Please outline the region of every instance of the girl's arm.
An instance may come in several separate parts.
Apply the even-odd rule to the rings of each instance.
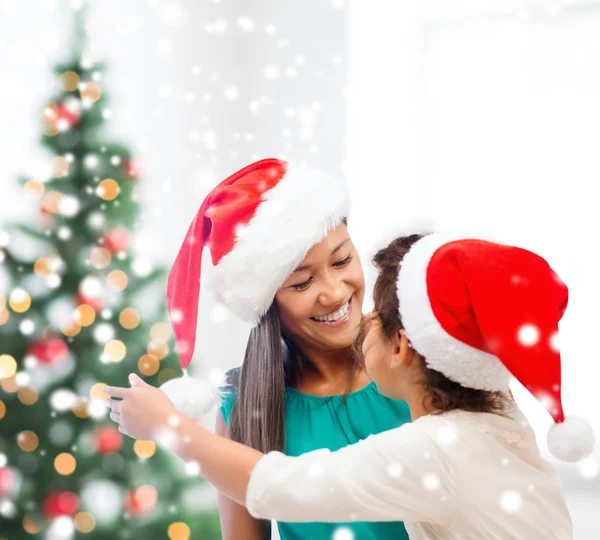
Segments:
[[[260,452],[206,430],[192,420],[178,413],[164,393],[142,381],[139,377],[131,376],[132,388],[104,387],[106,394],[123,400],[108,400],[111,418],[119,423],[119,431],[136,439],[154,439],[166,446],[186,462],[197,462],[205,478],[232,500],[247,507],[252,517],[294,522],[395,521],[426,521],[447,525],[457,508],[454,465],[448,454],[452,454],[452,444],[442,449],[436,440],[437,434],[445,424],[440,418],[426,417],[392,430],[375,435],[337,451],[317,450],[298,457],[288,457],[279,452],[271,452],[265,456]]]
[[[241,538],[252,540],[270,540],[271,536],[271,521],[259,520],[251,516],[245,507],[235,502],[221,492],[218,493],[219,502],[219,511],[223,540],[237,540]],[[222,416],[219,412],[217,415],[216,430],[216,434],[229,438],[228,429]]]
[[[176,429],[180,439],[188,436],[188,442],[179,444],[173,451],[184,460],[198,462],[205,478],[233,500],[247,507],[250,514],[256,518],[295,522],[406,521],[425,521],[446,525],[451,521],[456,506],[453,470],[431,437],[411,424],[373,436],[337,451],[317,450],[298,457],[290,457],[276,451],[265,455],[253,449],[211,433],[184,416]]]

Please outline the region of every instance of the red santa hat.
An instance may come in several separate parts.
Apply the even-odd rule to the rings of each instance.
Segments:
[[[200,287],[202,254],[205,246],[209,248],[214,269],[211,284],[218,299],[242,319],[256,325],[271,306],[276,293],[314,245],[318,243],[349,214],[349,195],[345,183],[333,176],[317,170],[292,167],[279,159],[264,159],[242,169],[223,181],[208,194],[192,222],[169,274],[167,290],[168,308],[185,377],[167,382],[161,387],[181,412],[192,417],[199,417],[209,411],[218,401],[218,393],[212,384],[186,376],[194,352]]]
[[[558,324],[568,305],[568,288],[543,258],[527,250],[466,236],[435,233],[423,237],[413,245],[403,259],[398,277],[397,285],[400,313],[407,337],[416,351],[424,357],[428,366],[465,387],[494,391],[506,390],[511,376],[523,384],[551,415],[555,423],[548,434],[548,446],[553,456],[565,461],[576,461],[590,454],[594,445],[594,432],[584,419],[572,417],[565,420],[561,398],[561,358],[559,349]]]

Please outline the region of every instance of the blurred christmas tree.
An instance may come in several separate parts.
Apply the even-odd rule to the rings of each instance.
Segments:
[[[15,224],[0,232],[0,272],[4,273],[7,290],[0,293],[0,540],[19,540],[38,535],[48,540],[138,538],[182,540],[220,538],[217,512],[210,508],[210,493],[204,480],[151,442],[124,438],[108,418],[102,388],[104,384],[126,386],[128,373],[138,370],[154,386],[180,374],[164,302],[165,269],[153,269],[130,252],[130,233],[138,218],[139,169],[128,148],[102,140],[99,129],[110,114],[105,102],[102,65],[86,52],[83,8],[76,13],[76,35],[71,62],[57,67],[61,90],[43,110],[43,144],[52,151],[52,179],[22,179],[25,194],[39,201],[39,214],[33,225]]]

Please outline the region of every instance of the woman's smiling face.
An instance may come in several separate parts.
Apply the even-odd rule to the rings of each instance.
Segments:
[[[293,274],[289,277],[276,294],[275,299],[281,323],[286,332],[300,348],[306,351],[311,349],[324,350],[336,350],[351,346],[359,335],[365,286],[363,270],[358,256],[345,225],[341,224],[332,231],[318,244],[311,249]]]

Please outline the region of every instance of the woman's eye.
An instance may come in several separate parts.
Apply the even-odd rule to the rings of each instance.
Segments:
[[[312,282],[312,278],[310,278],[310,279],[302,283],[290,286],[295,290],[303,290],[307,288],[310,284]]]
[[[352,256],[350,254],[349,256],[342,260],[335,263],[334,262],[334,266],[339,267],[345,266],[346,265],[352,260]]]

